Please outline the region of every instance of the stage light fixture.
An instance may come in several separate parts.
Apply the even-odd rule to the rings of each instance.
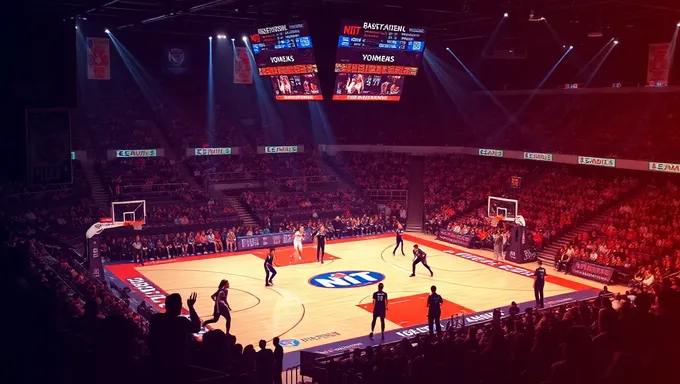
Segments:
[[[247,37],[245,36],[243,36],[242,39],[244,42],[247,42]]]
[[[105,32],[107,34],[111,33],[110,32],[109,29],[105,29],[104,33]]]
[[[613,43],[614,45],[615,43],[615,45],[619,43],[619,41],[618,40],[614,40]]]
[[[541,17],[540,20],[541,21],[545,21],[546,20],[545,17]]]
[[[212,40],[213,39],[212,36],[209,36],[209,40]]]
[[[573,45],[570,45],[569,48],[570,50],[574,48]]]
[[[507,13],[504,13],[503,17],[506,18],[510,15],[506,12]]]
[[[679,21],[676,25],[676,27],[680,27],[680,23]]]
[[[231,41],[234,42],[235,40],[235,38],[231,38]]]

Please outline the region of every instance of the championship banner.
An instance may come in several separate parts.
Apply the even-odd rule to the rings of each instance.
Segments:
[[[602,158],[582,156],[578,156],[578,164],[587,165],[591,165],[607,167],[612,167],[612,168],[616,167],[616,159],[608,158]]]
[[[467,247],[469,248],[474,237],[470,235],[465,235],[459,234],[449,230],[440,229],[437,234],[437,240],[445,241],[446,242],[457,245]]]
[[[650,171],[665,172],[680,174],[680,164],[667,163],[649,162],[649,168],[648,168]]]
[[[163,53],[162,67],[163,73],[177,75],[181,75],[189,73],[191,70],[191,55],[189,49],[184,46],[165,46]]]
[[[87,40],[88,75],[88,79],[95,80],[110,80],[110,59],[109,38],[94,38],[88,37]]]
[[[604,284],[608,284],[612,279],[614,273],[614,269],[609,267],[602,266],[585,262],[580,260],[575,260],[572,264],[570,269],[570,273],[574,275],[582,277],[599,282]]]
[[[656,85],[667,86],[668,84],[670,68],[670,43],[662,43],[660,44],[650,44],[649,47],[648,66],[647,81],[648,85]]]
[[[502,157],[504,156],[504,152],[503,150],[489,149],[479,149],[478,153],[480,156],[497,157]]]
[[[545,161],[552,162],[553,160],[553,155],[549,153],[542,153],[524,152],[523,157],[524,159],[541,161]]]
[[[60,184],[72,182],[72,160],[70,122],[70,110],[26,110],[27,147],[28,161],[28,180],[34,184]]]
[[[235,50],[233,66],[233,75],[235,84],[253,84],[253,75],[248,53],[248,47],[236,47]]]

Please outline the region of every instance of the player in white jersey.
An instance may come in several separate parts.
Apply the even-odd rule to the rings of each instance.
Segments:
[[[302,243],[304,231],[304,227],[300,226],[298,230],[294,233],[293,240],[293,244],[296,251],[298,255],[299,260],[302,260]]]

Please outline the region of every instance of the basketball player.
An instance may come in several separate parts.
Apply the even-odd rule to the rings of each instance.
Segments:
[[[302,243],[304,231],[304,227],[300,226],[298,230],[294,233],[294,237],[293,241],[294,247],[298,255],[298,259],[302,261]]]
[[[534,289],[536,304],[536,308],[544,308],[544,292],[545,278],[547,275],[546,269],[542,267],[542,262],[540,259],[536,262],[538,263],[538,267],[535,271],[534,277],[535,277],[534,285]]]
[[[396,236],[396,245],[393,251],[394,256],[399,247],[401,244],[401,254],[405,256],[404,250],[403,247],[404,246],[402,237],[403,231],[404,233],[403,227],[400,222],[399,224],[398,222],[397,227],[397,228],[395,232]]]
[[[497,233],[495,234],[494,234],[492,238],[494,243],[494,257],[496,261],[498,261],[502,260],[502,252],[503,248],[504,238],[503,234]]]
[[[441,296],[436,293],[437,288],[433,285],[431,288],[431,294],[428,298],[427,304],[428,308],[428,317],[429,333],[432,334],[434,333],[434,326],[436,326],[436,330],[439,335],[441,332],[441,326],[440,322],[441,312],[441,307],[443,300]]]
[[[203,327],[205,327],[209,324],[215,323],[219,320],[220,316],[224,317],[226,321],[226,332],[228,335],[230,331],[231,321],[231,316],[230,314],[231,308],[228,303],[228,289],[230,286],[228,280],[221,280],[217,291],[210,297],[215,301],[214,308],[213,319],[207,320],[203,323]]]
[[[265,272],[265,287],[273,285],[273,278],[276,276],[277,272],[274,268],[273,264],[275,255],[275,248],[270,248],[269,252],[265,258],[264,266]]]
[[[409,277],[414,277],[416,276],[415,271],[416,266],[418,263],[422,263],[429,271],[431,275],[431,277],[433,276],[433,272],[427,263],[426,258],[427,256],[425,252],[421,250],[417,244],[414,244],[413,248],[414,259],[412,267],[412,273]]]
[[[376,323],[376,319],[380,317],[381,327],[381,339],[384,340],[385,323],[385,319],[387,308],[388,297],[386,292],[383,291],[384,286],[383,283],[379,283],[378,287],[378,291],[373,294],[373,317],[371,325],[371,331],[369,335],[369,339],[373,340],[373,333]]]
[[[326,234],[325,228],[322,224],[319,228],[319,229],[315,235],[317,239],[317,261],[323,264],[324,263],[323,259],[325,254],[325,250]]]

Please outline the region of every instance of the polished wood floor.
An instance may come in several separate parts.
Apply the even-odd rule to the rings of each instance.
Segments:
[[[324,288],[310,284],[310,279],[321,274],[352,271],[370,271],[384,275],[385,291],[390,295],[386,329],[391,330],[427,322],[425,299],[432,285],[436,285],[440,294],[446,300],[445,309],[450,313],[485,311],[507,305],[513,300],[519,303],[532,301],[534,297],[531,278],[451,255],[445,251],[452,246],[424,235],[416,235],[420,238],[409,237],[405,245],[406,256],[392,254],[394,242],[393,236],[342,242],[331,242],[326,246],[327,258],[337,257],[322,264],[316,262],[314,245],[306,245],[302,262],[293,256],[293,248],[282,248],[277,251],[275,287],[264,287],[263,251],[257,250],[252,253],[173,262],[135,268],[165,292],[176,292],[187,298],[191,292],[198,292],[197,311],[203,320],[211,317],[213,306],[210,296],[222,278],[230,281],[229,300],[232,310],[232,334],[237,335],[240,344],[256,344],[261,339],[270,340],[274,337],[299,340],[299,346],[288,346],[287,352],[366,335],[370,330],[371,295],[377,290],[377,284],[347,288]],[[567,293],[587,287],[600,287],[595,283],[567,275],[564,281],[556,283],[548,280],[545,289],[546,297]],[[411,247],[416,239],[428,256],[428,262],[434,272],[434,277],[421,265],[417,265],[417,277],[409,277],[411,270]],[[491,258],[490,252],[476,250],[467,252]],[[224,329],[225,323],[222,318],[214,327]],[[532,271],[535,265],[523,265]]]

